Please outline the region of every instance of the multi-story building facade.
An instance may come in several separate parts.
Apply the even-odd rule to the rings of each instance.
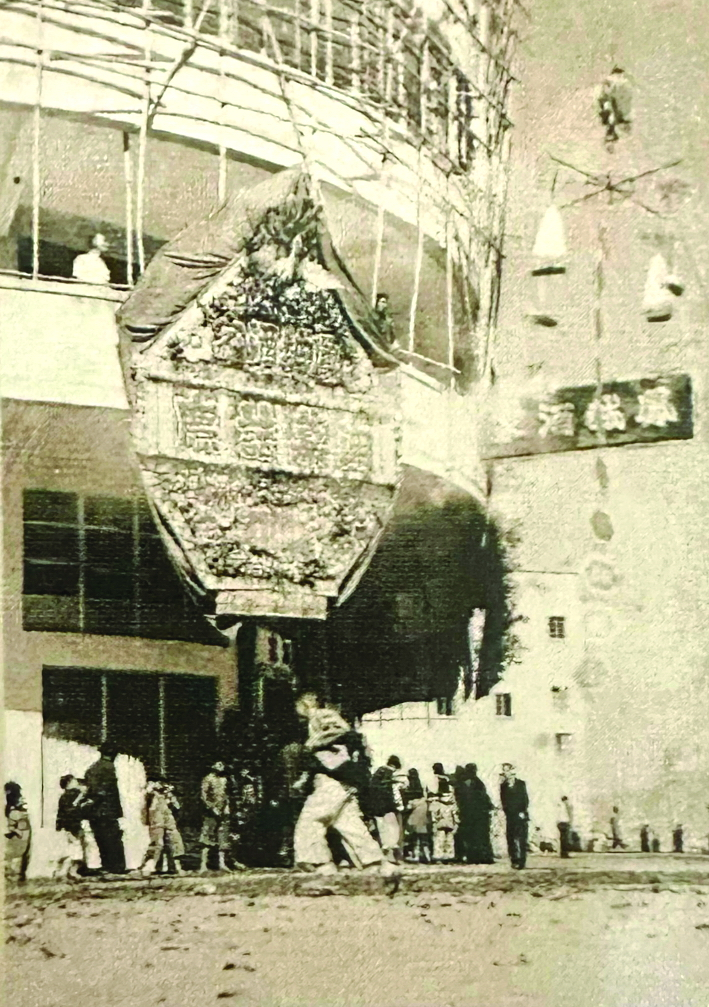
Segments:
[[[490,369],[490,341],[498,305],[508,123],[513,3],[497,0],[409,5],[386,0],[269,4],[214,0],[200,5],[174,0],[65,5],[54,0],[17,0],[3,7],[0,55],[2,154],[0,201],[4,476],[4,629],[6,773],[24,786],[35,828],[34,872],[48,869],[58,775],[85,769],[102,739],[119,740],[126,757],[119,767],[127,786],[141,777],[139,763],[170,773],[191,793],[212,747],[216,718],[244,697],[261,712],[283,694],[272,683],[317,684],[361,711],[399,695],[381,686],[379,661],[420,652],[413,626],[439,660],[420,661],[402,696],[429,696],[441,669],[455,686],[462,646],[445,647],[451,625],[460,638],[474,604],[475,577],[462,571],[463,599],[419,619],[423,580],[446,581],[452,555],[485,525],[485,475],[479,460],[474,383]],[[371,563],[353,597],[354,613],[342,635],[351,651],[371,634],[382,652],[356,691],[350,685],[357,668],[332,672],[332,632],[303,619],[249,629],[233,647],[202,616],[174,576],[146,503],[130,437],[130,416],[119,366],[115,313],[161,246],[237,190],[248,190],[282,169],[300,165],[330,189],[355,197],[365,206],[353,269],[367,278],[365,297],[385,291],[394,306],[401,429],[400,459],[407,489],[388,553]],[[410,508],[422,503],[442,526],[449,558],[438,572],[423,553],[410,562]],[[74,259],[89,248],[97,232],[105,236],[109,285],[72,279]],[[406,292],[388,288],[403,272],[409,277]],[[187,708],[204,710],[203,718],[183,716]],[[395,253],[381,254],[384,233]]]
[[[683,825],[685,848],[707,849],[707,717],[709,709],[706,618],[708,573],[706,392],[707,340],[706,234],[709,201],[702,157],[709,104],[701,82],[709,69],[706,52],[691,51],[686,26],[703,24],[707,13],[697,4],[603,3],[589,6],[540,0],[534,4],[531,33],[518,67],[522,81],[513,110],[516,127],[510,186],[502,308],[495,349],[491,444],[483,451],[491,463],[492,509],[517,538],[516,563],[522,572],[518,608],[530,620],[518,628],[524,646],[497,689],[510,689],[515,738],[489,698],[425,733],[426,760],[487,762],[478,731],[494,732],[493,752],[510,754],[530,784],[533,816],[552,832],[555,800],[571,790],[583,837],[598,829],[609,834],[612,808],[618,806],[627,841],[638,850],[640,827],[648,823],[664,852],[672,848],[672,830]],[[631,125],[608,148],[598,106],[599,85],[617,63],[632,87]],[[553,202],[561,217],[566,236],[565,272],[531,275],[549,263],[533,254],[541,220]],[[664,311],[654,310],[648,274],[659,253],[684,289],[680,296],[664,289]],[[390,733],[369,727],[379,757],[400,750],[412,761],[424,746],[404,748],[406,732]],[[559,695],[548,690],[561,653],[571,721],[566,725],[555,708]],[[563,648],[544,631],[555,615],[567,619]],[[529,577],[554,588],[530,600]],[[573,733],[569,749],[555,751],[555,735]],[[441,740],[444,728],[462,740],[448,751]],[[486,781],[494,788],[497,769],[489,758]],[[524,739],[516,735],[525,717]]]

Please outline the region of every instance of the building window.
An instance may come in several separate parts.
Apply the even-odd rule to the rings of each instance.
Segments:
[[[440,716],[453,716],[453,701],[452,697],[439,697],[436,699],[437,713]]]
[[[565,617],[561,616],[551,616],[548,620],[549,637],[556,639],[564,639],[566,635]]]
[[[499,693],[495,696],[496,704],[496,715],[502,717],[512,717],[512,701],[510,693]]]
[[[567,687],[558,686],[554,686],[551,688],[554,709],[559,712],[567,712],[569,705],[569,696]]]
[[[223,643],[218,633],[212,629],[189,597],[169,559],[145,501],[42,490],[25,490],[23,499],[24,565],[23,592],[23,625],[26,630],[88,633],[193,640],[206,643]]]
[[[555,735],[556,741],[556,750],[560,753],[566,753],[570,751],[573,737],[570,733],[558,733]]]
[[[130,671],[104,671],[82,668],[58,668],[44,667],[43,672],[43,733],[45,738],[95,747],[106,741],[116,745],[120,752],[141,761],[148,773],[166,773],[178,788],[183,811],[189,821],[197,821],[201,816],[199,793],[200,777],[213,754],[216,737],[217,679],[208,675],[164,674]],[[57,776],[48,782],[47,794],[56,792]]]

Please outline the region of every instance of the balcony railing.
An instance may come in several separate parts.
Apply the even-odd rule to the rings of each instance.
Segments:
[[[449,161],[448,168],[467,170],[478,146],[493,147],[508,123],[504,107],[504,95],[510,75],[504,62],[509,32],[500,14],[490,13],[481,26],[482,38],[470,32],[471,52],[479,65],[474,82],[455,63],[444,35],[431,26],[416,7],[391,0],[283,0],[277,5],[251,0],[104,0],[100,7],[138,12],[150,22],[194,32],[223,46],[251,52],[277,64],[292,76],[308,78],[367,100],[382,119],[400,125]]]

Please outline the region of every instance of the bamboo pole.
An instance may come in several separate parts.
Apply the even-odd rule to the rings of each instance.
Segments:
[[[302,70],[302,26],[301,21],[302,15],[301,4],[301,0],[295,0],[294,17],[294,40],[295,62],[298,70]]]
[[[419,145],[417,172],[417,201],[416,208],[417,242],[414,277],[414,283],[410,307],[408,348],[410,352],[414,352],[415,342],[416,316],[420,286],[420,282],[423,259],[424,243],[421,208],[422,198],[422,145]]]
[[[430,53],[428,42],[424,41],[423,45],[422,58],[420,77],[420,126],[421,134],[425,139],[428,123],[428,93],[430,78]]]
[[[353,14],[351,18],[350,29],[351,74],[351,87],[355,94],[359,94],[361,90],[361,61],[360,38],[360,14]]]
[[[125,203],[126,256],[127,276],[127,284],[132,287],[134,278],[133,213],[133,170],[130,146],[130,134],[123,131],[124,171]]]
[[[325,77],[326,83],[332,85],[334,81],[334,65],[333,42],[333,9],[332,0],[324,0],[326,43],[326,56]]]
[[[145,39],[144,51],[146,63],[144,81],[144,95],[139,134],[136,199],[136,234],[139,271],[143,274],[145,267],[144,217],[145,213],[144,199],[145,195],[145,176],[147,145],[147,137],[150,118],[151,104],[151,76],[150,63],[152,56],[152,44],[150,26],[147,18],[144,25]],[[148,12],[150,0],[143,0],[143,13]]]
[[[450,368],[454,368],[455,346],[454,310],[453,303],[453,269],[452,246],[452,226],[450,201],[448,197],[448,205],[446,217],[446,310],[447,332],[447,363]],[[447,192],[449,198],[450,181],[448,178],[447,187]]]
[[[217,193],[219,206],[225,201],[227,192],[227,149],[224,143],[225,123],[225,103],[224,99],[225,83],[225,54],[223,48],[220,48],[219,59],[219,70],[220,74],[219,85],[220,109],[220,141],[218,149],[218,178]],[[219,30],[220,42],[227,40],[228,24],[227,0],[219,0]]]
[[[310,0],[310,52],[311,76],[317,79],[318,73],[318,34],[319,20],[320,0]]]
[[[376,306],[376,301],[379,290],[379,283],[383,246],[385,215],[385,200],[383,194],[380,198],[377,215],[375,252],[373,268],[371,300],[372,306]],[[386,165],[388,146],[388,136],[389,130],[386,115],[386,110],[382,108],[382,144],[383,148],[382,165],[380,175],[380,180],[385,189],[387,184]]]
[[[36,65],[36,92],[33,113],[32,181],[32,276],[35,280],[39,274],[39,240],[40,228],[39,223],[41,191],[41,168],[40,164],[41,118],[44,57],[42,46],[43,38],[43,0],[39,0],[36,13],[37,36]]]

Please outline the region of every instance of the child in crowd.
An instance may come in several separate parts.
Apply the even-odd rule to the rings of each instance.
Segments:
[[[6,863],[5,868],[7,877],[21,882],[25,881],[30,856],[31,838],[31,826],[26,804],[22,795],[21,787],[16,782],[10,781],[5,784],[5,809],[6,823],[5,836],[6,840],[5,857]]]
[[[86,820],[92,803],[87,797],[87,788],[84,782],[78,779],[72,774],[66,774],[60,778],[61,793],[59,800],[56,821],[56,831],[66,833],[68,848],[66,854],[60,859],[56,876],[65,877],[69,880],[79,880],[87,871],[87,845],[89,826]]]
[[[433,831],[433,859],[437,861],[452,861],[455,856],[455,835],[459,822],[458,812],[454,796],[446,779],[439,776],[438,783],[438,792],[429,798],[429,806],[431,815]]]
[[[427,798],[423,794],[409,799],[409,812],[407,821],[408,847],[412,858],[420,863],[431,863],[431,818]]]
[[[163,777],[159,776],[148,779],[145,794],[145,819],[149,832],[150,844],[143,860],[140,870],[144,876],[149,876],[159,867],[163,854],[167,859],[167,870],[176,874],[182,874],[180,859],[185,853],[183,842],[176,821],[174,812],[179,811],[180,805],[172,786]]]

